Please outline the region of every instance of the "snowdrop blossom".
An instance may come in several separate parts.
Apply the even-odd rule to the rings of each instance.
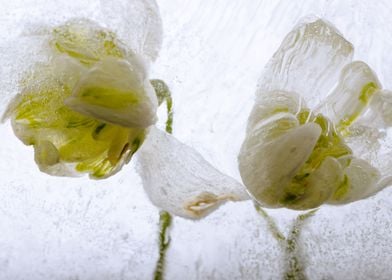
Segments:
[[[189,218],[199,218],[205,216],[227,200],[241,200],[248,197],[242,185],[220,172],[212,166],[198,153],[191,148],[181,143],[168,133],[160,130],[153,125],[157,122],[157,107],[166,100],[170,121],[172,105],[168,89],[163,81],[149,79],[149,69],[158,54],[148,48],[146,53],[134,51],[117,37],[115,33],[93,21],[81,18],[71,20],[52,28],[44,38],[43,51],[46,55],[46,61],[34,64],[20,82],[20,91],[10,103],[4,117],[10,119],[15,134],[24,144],[33,146],[36,163],[41,171],[56,176],[80,176],[87,173],[92,179],[103,179],[111,176],[120,171],[124,164],[128,163],[138,150],[138,170],[146,192],[151,200],[156,206],[173,214]],[[171,132],[171,123],[168,122],[166,131]],[[154,39],[155,44],[160,46],[160,40]],[[159,38],[162,34],[151,36]]]
[[[41,171],[53,175],[70,176],[85,172],[95,179],[108,177],[120,170],[122,165],[128,161],[144,140],[147,127],[155,123],[158,103],[154,90],[148,79],[147,67],[141,56],[128,50],[118,41],[113,33],[88,20],[78,19],[66,23],[53,29],[48,49],[49,54],[48,63],[37,64],[21,82],[21,91],[10,105],[7,114],[11,118],[12,126],[17,137],[26,145],[33,145],[35,152],[35,160]]]
[[[321,19],[313,19],[295,27],[285,38],[281,45],[267,65],[259,82],[255,103],[248,120],[246,135],[238,158],[241,177],[249,193],[261,206],[273,208],[284,207],[297,210],[311,209],[324,204],[344,204],[369,197],[391,184],[392,166],[392,149],[390,145],[392,112],[392,93],[382,89],[382,85],[373,71],[364,61],[352,61],[354,47],[332,25]]]

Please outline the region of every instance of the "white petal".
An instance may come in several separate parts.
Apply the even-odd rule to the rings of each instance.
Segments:
[[[273,91],[262,92],[256,97],[255,104],[252,110],[248,119],[248,125],[247,127],[248,131],[253,129],[254,126],[260,122],[260,121],[270,117],[275,114],[281,112],[286,112],[295,115],[300,112],[301,108],[305,106],[304,102],[297,93],[277,90]]]
[[[380,172],[383,180],[391,176],[392,174],[392,130],[390,129],[385,130],[359,124],[359,120],[347,129],[347,135],[345,138],[346,142],[352,150],[354,155],[356,155],[365,160]]]
[[[118,0],[115,4],[109,1],[100,1],[100,8],[106,25],[110,27],[114,27],[114,30],[121,40],[134,51],[151,61],[155,61],[158,56],[161,47],[163,30],[162,23],[158,6],[155,0],[151,0],[147,1],[143,0]]]
[[[291,181],[309,157],[321,133],[321,127],[314,123],[307,123],[307,124],[288,130],[286,133],[272,141],[265,143],[260,143],[258,139],[254,139],[250,136],[246,138],[242,146],[239,156],[239,168],[242,179],[248,190],[257,201],[263,205],[269,207],[281,207],[280,202],[285,195],[284,189]]]
[[[363,199],[375,194],[383,188],[387,186],[386,182],[383,182],[383,184],[378,184],[380,179],[380,175],[379,171],[368,163],[368,162],[358,158],[353,158],[349,166],[345,170],[345,180],[342,185],[340,190],[338,189],[337,191],[329,202],[329,203],[334,204],[344,204]]]
[[[322,110],[338,127],[345,128],[349,126],[362,114],[369,104],[372,98],[377,92],[381,85],[376,75],[365,62],[355,61],[345,66],[340,75],[339,82],[328,98],[326,100]]]
[[[122,58],[126,57],[127,53],[126,47],[117,39],[114,33],[104,28],[94,21],[82,18],[70,20],[54,28],[51,32],[51,37],[50,44],[55,54],[56,53],[63,53],[78,60],[84,64],[90,65],[107,56],[113,56]]]
[[[135,56],[131,62],[121,59],[110,57],[104,58],[99,62],[85,74],[74,88],[71,96],[66,101],[66,105],[72,109],[85,115],[107,122],[127,127],[135,127],[144,128],[150,126],[156,122],[157,99],[154,90],[147,77],[145,69],[141,60]]]
[[[341,165],[339,163],[336,159],[331,157],[327,157],[322,163],[318,169],[311,173],[304,183],[306,182],[306,186],[305,193],[296,201],[292,204],[287,206],[292,209],[303,210],[315,208],[321,205],[331,197],[342,181],[342,177],[343,177]]]
[[[71,163],[62,162],[60,157],[59,152],[56,147],[51,141],[43,140],[34,145],[34,155],[35,161],[42,172],[52,175],[56,176],[77,177],[82,176],[82,173],[78,173],[75,169],[75,164]]]
[[[392,91],[386,90],[381,90],[376,92],[370,103],[368,110],[358,119],[358,123],[366,125],[375,127],[382,128],[392,127]]]
[[[353,50],[351,43],[344,39],[340,33],[330,24],[320,19],[311,22],[302,24],[295,28],[286,36],[278,50],[266,66],[264,74],[260,81],[260,91],[277,90],[282,90],[298,92],[307,102],[310,108],[314,108],[328,93],[337,81],[340,71],[343,66],[351,61]]]
[[[230,200],[233,201],[244,200],[249,198],[243,186],[233,179],[225,175],[216,169],[204,159],[201,155],[191,148],[183,144],[170,135],[154,127],[152,127],[147,138],[137,154],[138,162],[138,171],[142,179],[144,188],[147,194],[154,205],[173,214],[187,218],[200,218],[207,215],[223,203]]]

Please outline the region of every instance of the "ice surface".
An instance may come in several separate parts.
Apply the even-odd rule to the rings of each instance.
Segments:
[[[365,61],[375,72],[384,88],[392,89],[392,32],[391,3],[386,0],[372,2],[355,0],[341,1],[301,1],[283,0],[279,1],[229,0],[206,1],[198,0],[158,0],[164,28],[163,48],[153,67],[153,77],[167,81],[173,94],[175,118],[174,123],[174,136],[195,149],[218,169],[239,180],[236,158],[245,135],[247,119],[252,108],[257,81],[265,65],[279,47],[283,39],[304,16],[316,14],[328,20],[356,47],[353,59]],[[149,201],[131,164],[113,177],[99,182],[86,179],[55,178],[39,172],[33,160],[33,151],[15,139],[10,125],[0,126],[0,177],[0,230],[0,279],[151,279],[157,257],[157,243],[158,211]],[[284,275],[285,253],[270,233],[266,221],[255,211],[251,202],[226,203],[205,219],[196,222],[175,217],[171,235],[172,241],[167,258],[167,279],[280,279]],[[392,220],[391,189],[386,189],[373,197],[344,206],[324,206],[304,226],[298,239],[306,275],[310,279],[389,279],[392,274],[392,238],[390,232]],[[1,106],[16,93],[15,84],[19,79],[16,74],[41,58],[33,41],[40,43],[40,37],[19,37],[26,26],[34,25],[58,24],[71,17],[88,17],[116,30],[120,34],[126,34],[133,29],[119,23],[123,20],[128,23],[139,22],[138,17],[125,15],[136,12],[125,8],[134,1],[82,1],[2,1],[0,3],[0,44]],[[391,173],[392,163],[387,149],[382,149],[377,160],[369,142],[377,141],[381,147],[392,146],[390,129],[381,132],[357,127],[358,132],[374,136],[371,141],[361,138],[354,139],[354,151],[376,161]],[[286,236],[298,212],[281,209],[268,211]],[[158,125],[163,128],[166,110],[162,108]],[[104,14],[99,6],[107,7]]]
[[[330,24],[321,19],[314,18],[305,21],[291,31],[284,39],[281,45],[267,65],[260,81],[260,87],[259,91],[276,90],[285,90],[300,93],[302,97],[306,99],[311,108],[316,105],[325,98],[336,81],[341,69],[346,63],[350,62],[353,54],[353,46]]]

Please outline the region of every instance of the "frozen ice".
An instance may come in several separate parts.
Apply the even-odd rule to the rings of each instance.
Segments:
[[[298,0],[261,1],[247,0],[157,0],[164,28],[162,49],[151,67],[151,78],[164,80],[172,91],[174,109],[173,136],[196,150],[216,168],[241,182],[236,158],[246,133],[247,119],[254,103],[256,85],[263,69],[288,33],[307,15],[315,14],[334,25],[355,48],[353,59],[366,62],[375,73],[386,91],[392,89],[392,32],[391,1],[329,0],[312,1]],[[34,161],[34,152],[14,137],[10,124],[0,125],[0,188],[0,279],[43,279],[151,279],[158,254],[157,245],[158,211],[145,194],[140,178],[134,171],[134,160],[111,178],[98,181],[85,178],[65,178],[49,176],[39,171]],[[166,279],[280,279],[284,277],[286,263],[285,252],[273,237],[265,221],[255,210],[252,202],[226,203],[203,219],[196,221],[178,218],[174,219],[167,259]],[[302,228],[296,240],[305,276],[310,279],[389,279],[392,274],[392,237],[390,233],[392,220],[392,188],[386,188],[368,199],[337,206],[324,205]],[[37,31],[39,26],[56,26],[72,18],[88,18],[115,32],[128,45],[139,38],[155,38],[138,33],[137,26],[156,22],[157,17],[141,16],[144,5],[151,5],[150,12],[157,13],[154,1],[97,1],[0,0],[0,110],[2,115],[7,104],[18,92],[17,83],[25,71],[38,61],[45,61],[45,53],[41,52],[44,34]],[[351,137],[346,139],[352,150],[385,174],[392,173],[391,148],[392,133],[375,108],[377,123],[359,118],[351,127]],[[285,209],[267,210],[285,236],[289,236],[293,222],[300,212]],[[164,129],[167,109],[163,106],[159,109],[157,126]],[[134,49],[156,49],[149,44],[134,44]],[[27,36],[26,26],[36,35]]]
[[[351,60],[353,53],[353,47],[332,25],[321,19],[313,18],[309,18],[292,30],[284,39],[280,47],[266,66],[265,71],[260,80],[260,91],[273,90],[285,90],[300,93],[302,97],[306,99],[309,106],[313,107],[326,97],[333,85],[335,84],[342,67]]]

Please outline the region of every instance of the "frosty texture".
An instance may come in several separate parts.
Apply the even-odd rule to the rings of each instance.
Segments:
[[[10,117],[15,134],[27,145],[33,145],[35,150],[35,158],[40,170],[52,175],[67,176],[76,175],[80,172],[87,173],[94,179],[105,178],[114,174],[127,162],[143,142],[145,133],[144,128],[154,123],[156,119],[157,99],[147,77],[147,71],[142,61],[131,50],[126,50],[113,33],[88,20],[73,20],[53,29],[48,50],[49,62],[36,64],[20,83],[20,92],[9,106],[6,116]]]
[[[153,127],[152,127],[145,142],[138,152],[138,171],[143,181],[144,188],[154,205],[173,214],[187,218],[202,218],[217,208],[223,203],[230,200],[235,201],[247,199],[248,197],[244,190],[243,186],[231,178],[223,174],[212,166],[198,153],[191,148],[181,143],[173,137]]]
[[[331,26],[321,20],[301,25],[288,35],[267,66],[256,96],[256,101],[248,120],[247,133],[238,158],[241,177],[249,192],[264,207],[283,207],[299,210],[312,209],[325,203],[343,204],[369,197],[390,184],[391,170],[386,168],[376,169],[377,164],[360,158],[363,154],[355,152],[353,141],[377,145],[380,136],[369,137],[371,125],[362,128],[363,133],[359,133],[357,126],[364,117],[378,119],[384,126],[388,126],[388,94],[380,91],[381,85],[376,75],[365,62],[358,61],[350,63],[353,49],[350,44]],[[323,102],[314,103],[317,98],[326,96],[336,81],[337,85]],[[384,156],[390,159],[391,153]],[[379,109],[376,114],[375,108]]]
[[[50,44],[54,50],[68,55],[80,61],[81,63],[89,65],[93,64],[99,61],[102,57],[109,56],[124,58],[127,53],[126,49],[121,42],[117,40],[116,36],[113,32],[104,29],[100,26],[89,20],[85,19],[75,19],[68,22],[53,29]]]
[[[294,28],[284,39],[281,45],[266,66],[264,74],[260,80],[260,91],[264,91],[281,89],[300,93],[302,97],[306,99],[308,104],[312,107],[325,97],[338,78],[340,69],[351,60],[353,53],[353,46],[330,24],[321,19],[317,19],[308,23],[301,24]]]

